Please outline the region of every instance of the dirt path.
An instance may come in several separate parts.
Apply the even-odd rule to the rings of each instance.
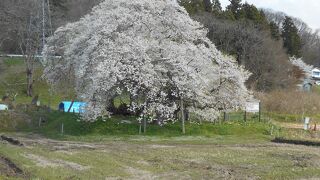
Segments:
[[[118,141],[108,141],[97,143],[86,142],[72,141],[66,141],[54,140],[50,139],[34,134],[26,136],[19,136],[11,137],[3,135],[0,136],[0,141],[2,137],[6,137],[5,141],[7,141],[11,144],[28,147],[41,146],[45,147],[51,151],[60,151],[65,152],[70,151],[71,153],[74,149],[76,151],[83,150],[103,150],[110,149],[114,150],[118,148],[122,148],[127,147],[128,142]],[[199,148],[197,147],[208,148],[212,147],[219,148],[249,148],[247,149],[256,148],[270,148],[294,146],[294,145],[275,143],[271,142],[260,143],[236,144],[198,144],[200,145],[187,143],[183,144],[179,143],[179,144],[172,143],[168,144],[159,142],[150,142],[142,146],[151,149],[174,149],[179,147],[182,148]],[[130,143],[130,146],[135,147],[140,147],[139,143]]]

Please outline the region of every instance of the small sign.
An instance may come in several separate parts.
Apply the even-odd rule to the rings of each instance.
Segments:
[[[0,105],[0,111],[4,111],[9,109],[7,105],[1,104]]]
[[[305,117],[304,120],[304,130],[308,130],[309,128],[310,118],[309,117]]]
[[[247,102],[246,105],[246,112],[253,113],[258,113],[260,110],[260,103],[258,102]]]
[[[310,120],[310,118],[309,117],[305,117],[305,124],[309,124]]]

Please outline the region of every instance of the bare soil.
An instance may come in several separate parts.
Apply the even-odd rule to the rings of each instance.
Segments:
[[[19,168],[16,164],[9,159],[5,157],[1,156],[0,157],[0,174],[4,175],[8,177],[27,178],[25,177],[27,177],[23,170]]]
[[[23,144],[18,140],[10,137],[4,136],[6,135],[1,135],[0,138],[0,140],[5,141],[13,145],[19,146],[23,146]]]

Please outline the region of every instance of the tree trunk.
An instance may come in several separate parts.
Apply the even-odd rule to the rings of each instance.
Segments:
[[[147,118],[146,120],[145,116],[143,116],[144,130],[144,134],[146,134],[147,130]]]
[[[33,82],[34,84],[33,79],[33,73],[32,69],[27,68],[27,96],[32,97],[33,95]]]
[[[180,106],[181,110],[181,114],[182,126],[182,133],[185,134],[185,119],[184,106],[183,99],[181,99]]]

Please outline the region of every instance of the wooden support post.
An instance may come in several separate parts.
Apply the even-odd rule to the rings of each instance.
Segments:
[[[74,103],[74,100],[72,100],[70,107],[69,107],[67,112],[69,113]]]
[[[139,125],[139,136],[142,132],[142,122],[140,122]]]
[[[145,117],[143,117],[144,129],[144,134],[146,134],[147,130],[147,121]]]
[[[226,118],[226,112],[223,113],[224,119],[224,121],[228,120]]]
[[[183,100],[182,97],[180,103],[181,113],[182,127],[182,133],[185,134],[185,121],[184,106]]]
[[[142,132],[142,124],[144,120],[144,114],[143,117],[141,121],[139,123],[139,134],[143,133]]]

